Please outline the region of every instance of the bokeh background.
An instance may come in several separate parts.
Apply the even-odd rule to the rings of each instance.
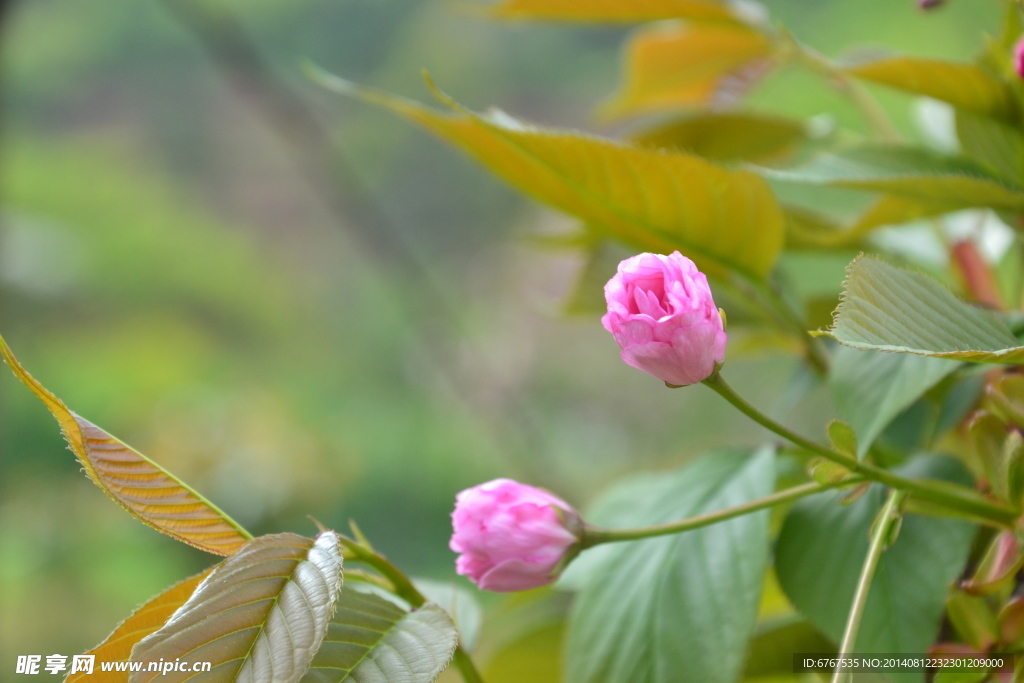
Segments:
[[[356,81],[428,101],[420,69],[466,105],[479,109],[493,105],[538,123],[619,134],[594,123],[593,108],[616,89],[624,28],[505,24],[486,19],[470,0],[24,0],[5,3],[0,25],[0,330],[28,369],[72,408],[160,462],[256,533],[314,530],[308,515],[341,529],[352,519],[411,575],[453,580],[448,516],[457,490],[503,475],[550,487],[580,506],[623,472],[674,467],[712,445],[764,438],[703,386],[674,393],[622,363],[596,315],[563,315],[581,261],[573,252],[542,247],[535,236],[570,231],[573,222],[522,199],[445,145],[381,111],[322,90],[302,72],[307,62]],[[4,369],[0,381],[0,679],[10,679],[16,654],[79,653],[97,644],[136,604],[214,559],[137,524],[84,478],[44,407]],[[909,0],[773,0],[766,6],[800,38],[833,57],[862,45],[951,58],[970,58],[983,31],[994,32],[1001,4],[995,0],[955,0],[925,15]],[[781,418],[818,429],[833,408],[821,391],[790,402],[795,364],[782,350],[747,354],[730,350],[729,378]],[[813,76],[784,70],[752,93],[755,107],[860,128],[857,114]],[[897,95],[879,93],[904,133],[915,136],[914,109]]]

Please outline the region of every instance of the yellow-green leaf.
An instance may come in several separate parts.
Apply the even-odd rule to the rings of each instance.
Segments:
[[[210,662],[211,671],[135,672],[130,677],[130,683],[147,683],[154,681],[204,683],[296,683],[305,675],[326,634],[342,584],[342,559],[339,535],[332,530],[320,533],[315,540],[288,533],[260,537],[248,542],[242,549],[216,567],[161,629],[141,640],[132,651],[131,662],[181,661],[189,663]]]
[[[1011,364],[1024,364],[1024,349],[1003,321],[991,312],[961,301],[939,283],[924,274],[896,267],[874,258],[861,256],[851,263],[832,328],[823,333],[852,348],[908,353],[966,361]]]
[[[762,174],[775,180],[880,192],[935,205],[944,211],[962,208],[986,207],[1024,212],[1024,189],[1001,178],[971,159],[941,154],[924,148],[887,146],[871,144],[817,155],[801,166],[785,170],[761,169]]]
[[[740,14],[731,3],[725,0],[613,0],[506,0],[496,6],[493,11],[496,16],[508,19],[526,19],[602,23],[629,23],[678,18],[694,20],[730,21],[738,19]]]
[[[930,97],[969,110],[997,116],[1005,116],[1010,108],[1010,90],[996,77],[979,67],[972,64],[906,56],[895,56],[871,61],[847,68],[847,72],[859,78],[899,89],[914,94]]]
[[[742,24],[709,24],[675,23],[643,29],[631,38],[626,48],[625,78],[618,94],[601,108],[601,115],[610,118],[675,108],[706,106],[737,94],[765,71],[765,61],[774,51],[773,42],[765,34],[750,26]]]
[[[4,340],[0,336],[0,354],[16,375],[46,406],[57,420],[68,444],[91,480],[134,517],[157,530],[188,544],[217,555],[231,555],[251,537],[245,530],[211,503],[164,469],[127,445],[73,412],[59,399],[46,389],[21,366]]]
[[[320,73],[317,78],[334,90],[358,96],[402,115],[462,149],[507,182],[540,201],[582,219],[591,228],[641,250],[665,253],[679,250],[692,259],[708,274],[723,276],[730,269],[758,279],[769,274],[783,245],[783,220],[780,207],[767,182],[749,171],[725,169],[692,155],[631,147],[590,135],[530,127],[499,111],[483,116],[458,108],[451,115],[437,112],[411,101],[357,86]]]
[[[137,609],[126,619],[99,645],[85,654],[95,656],[98,662],[121,662],[129,660],[132,648],[145,637],[157,631],[164,625],[174,612],[186,602],[201,582],[214,568],[210,568],[197,575],[179,582],[153,598]],[[102,671],[95,666],[92,675],[80,671],[65,678],[65,683],[128,683],[129,671]]]
[[[743,112],[701,112],[649,128],[631,137],[638,145],[691,152],[705,158],[722,162],[751,161],[755,162],[771,160],[785,154],[806,137],[806,129],[801,122],[781,117]]]
[[[832,248],[859,244],[870,233],[877,228],[901,224],[957,210],[962,207],[956,204],[946,204],[940,201],[924,201],[900,196],[884,195],[870,205],[849,225],[839,226],[826,217],[795,207],[785,207],[788,242],[791,247]]]

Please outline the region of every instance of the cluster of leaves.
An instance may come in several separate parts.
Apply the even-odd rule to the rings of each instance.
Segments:
[[[174,585],[139,607],[90,653],[100,662],[142,662],[142,669],[69,673],[68,681],[142,682],[156,680],[230,681],[239,680],[269,683],[327,683],[385,681],[432,682],[448,664],[459,642],[459,633],[448,613],[409,584],[363,539],[356,541],[324,529],[314,539],[287,532],[255,538],[214,505],[150,459],[73,412],[29,374],[0,337],[0,354],[18,378],[43,402],[57,420],[67,443],[91,480],[125,510],[145,524],[180,541],[227,559]],[[392,578],[360,570],[348,573],[358,581],[355,588],[342,589],[344,559],[359,561],[391,572]],[[179,671],[149,670],[149,663],[180,662],[190,665]],[[190,666],[208,662],[210,670],[197,673]]]
[[[393,111],[466,152],[494,174],[538,201],[579,219],[582,230],[566,242],[586,248],[587,260],[569,309],[592,311],[593,294],[612,273],[614,245],[663,253],[680,250],[707,273],[730,315],[730,336],[769,329],[787,335],[834,397],[842,422],[829,431],[836,450],[909,476],[976,486],[989,498],[1020,512],[1019,439],[1003,446],[1019,423],[1004,416],[983,421],[999,439],[986,470],[958,432],[986,380],[972,364],[1020,365],[1024,360],[1012,310],[1020,305],[1020,223],[1024,205],[1024,86],[1012,67],[1013,46],[1024,31],[1018,2],[1007,2],[1004,25],[972,64],[901,55],[844,63],[830,61],[770,22],[750,3],[686,0],[582,2],[578,0],[503,0],[491,12],[504,19],[607,23],[644,23],[627,41],[624,85],[597,113],[603,120],[666,113],[620,140],[527,124],[499,110],[475,114],[429,84],[448,112],[316,72],[323,85]],[[746,677],[791,675],[792,660],[778,653],[836,650],[850,610],[872,523],[884,502],[883,486],[863,484],[852,490],[818,494],[793,506],[775,526],[766,511],[686,534],[588,551],[575,562],[560,585],[577,593],[567,624],[566,678],[578,682],[698,680],[724,683]],[[936,645],[949,601],[949,619],[974,650],[1019,646],[1019,637],[972,633],[960,593],[949,588],[960,578],[1001,586],[980,598],[993,625],[1018,567],[1019,543],[1015,529],[993,535],[964,519],[942,518],[912,497],[898,538],[881,558],[855,646],[857,652],[921,653]],[[793,480],[773,451],[712,452],[675,473],[630,478],[602,497],[587,519],[610,526],[649,525],[707,512],[771,493],[777,479]],[[850,98],[862,111],[871,135],[842,130],[819,136],[811,124],[743,108],[744,94],[761,79],[782,67],[807,68]],[[817,336],[807,334],[822,298],[834,308],[840,291],[806,293],[784,258],[824,259],[887,251],[878,230],[924,219],[946,248],[950,267],[926,274],[897,265],[906,255],[862,256],[852,261],[832,326]],[[956,153],[902,141],[865,84],[941,102],[955,117]],[[1013,231],[1012,248],[994,263],[971,240],[951,240],[942,229],[943,215],[968,210],[999,217]],[[822,188],[848,191],[867,200],[856,215],[824,213],[796,199]],[[781,609],[763,588],[774,576],[785,595]],[[958,285],[967,304],[932,275]],[[895,680],[924,680],[920,673],[891,674]],[[960,457],[938,456],[940,439]],[[822,467],[803,477],[833,478]],[[999,622],[1012,631],[1017,612]]]

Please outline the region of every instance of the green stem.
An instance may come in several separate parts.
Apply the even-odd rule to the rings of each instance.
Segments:
[[[813,482],[790,488],[750,502],[710,513],[699,515],[675,522],[645,527],[625,529],[611,529],[600,527],[587,526],[584,530],[581,542],[581,549],[604,543],[626,541],[679,533],[706,526],[782,504],[834,488],[860,482],[861,478],[855,477],[832,484],[824,484]]]
[[[950,484],[911,479],[896,474],[888,470],[865,463],[812,441],[790,430],[762,413],[735,392],[716,371],[703,382],[754,421],[804,449],[838,464],[868,479],[885,484],[893,488],[908,492],[919,498],[984,521],[998,527],[1012,526],[1020,515],[1011,509],[985,500],[969,489]]]
[[[460,645],[454,652],[452,662],[458,668],[463,680],[467,683],[483,683],[483,679],[469,655]]]
[[[348,539],[342,538],[345,547],[355,559],[371,567],[381,573],[391,584],[394,588],[394,593],[406,601],[414,608],[422,607],[427,602],[426,598],[402,572],[386,558],[366,546]],[[465,683],[483,683],[483,679],[472,660],[460,643],[456,648],[453,654],[452,662],[458,669]]]
[[[876,520],[868,551],[857,586],[838,653],[841,662],[854,654],[856,639],[873,578],[882,553],[890,543],[893,525],[899,520],[901,513],[899,508],[907,493],[893,490]],[[849,678],[849,673],[845,677],[846,668],[840,664],[835,670],[831,683],[842,683]]]

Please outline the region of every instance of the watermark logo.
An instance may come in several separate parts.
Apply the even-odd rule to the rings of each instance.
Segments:
[[[42,655],[17,655],[15,674],[37,675],[43,672],[56,675],[66,671],[70,674],[80,673],[88,675],[93,674],[96,667],[96,655],[75,655],[71,657],[70,670],[68,664],[69,656],[54,653],[45,657],[45,667]],[[174,672],[186,672],[190,673],[209,672],[212,667],[212,662],[192,662],[177,660],[171,661],[159,660],[160,661],[142,662],[120,661],[100,661],[98,669],[102,672],[157,672],[163,675]]]

